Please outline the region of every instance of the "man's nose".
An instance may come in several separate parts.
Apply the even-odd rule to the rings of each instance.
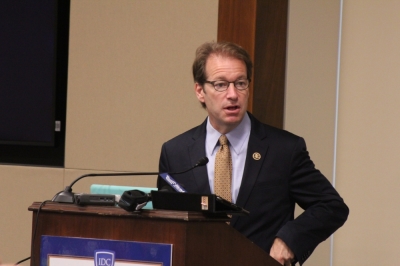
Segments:
[[[237,92],[238,94],[236,87],[235,87],[233,82],[231,83],[229,83],[227,90],[227,96],[230,97],[237,97]]]

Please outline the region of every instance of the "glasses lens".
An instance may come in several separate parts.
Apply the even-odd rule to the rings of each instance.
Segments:
[[[235,86],[238,90],[243,90],[247,89],[249,84],[248,80],[238,80],[237,82],[236,80],[234,84]]]
[[[222,81],[224,80],[218,81],[206,81],[206,83],[209,83],[213,85],[216,91],[222,92],[223,91],[227,90],[230,85],[230,83],[233,83],[236,89],[241,90],[245,90],[248,88],[249,84],[249,80],[245,79],[246,80],[238,80],[234,82]]]
[[[214,84],[215,90],[219,91],[223,91],[228,89],[227,88],[229,87],[229,82],[225,81],[218,81],[214,82]]]

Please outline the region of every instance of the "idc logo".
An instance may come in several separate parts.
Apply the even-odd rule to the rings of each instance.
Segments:
[[[94,257],[95,266],[114,266],[115,258],[115,252],[110,250],[95,250]]]

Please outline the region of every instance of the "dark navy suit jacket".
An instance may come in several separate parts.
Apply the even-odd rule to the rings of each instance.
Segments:
[[[305,142],[302,138],[285,131],[263,124],[249,114],[251,121],[251,130],[242,182],[236,204],[251,212],[249,216],[233,216],[230,224],[236,229],[268,253],[275,238],[279,237],[290,247],[301,265],[309,257],[317,245],[326,239],[346,221],[349,211],[343,200],[323,174],[316,169],[308,154]],[[160,159],[159,168],[160,172],[178,172],[191,167],[196,164],[199,159],[205,156],[206,121],[200,125],[174,138],[163,144]],[[198,167],[186,173],[173,176],[189,193],[211,193],[208,178],[206,167]],[[305,211],[294,220],[294,213],[295,202]],[[260,154],[261,158],[257,160],[252,157],[256,153]]]

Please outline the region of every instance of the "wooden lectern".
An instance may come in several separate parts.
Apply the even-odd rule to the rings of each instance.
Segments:
[[[49,202],[42,207],[39,213],[36,235],[32,244],[31,255],[36,265],[39,265],[41,236],[46,235],[54,236],[105,239],[173,244],[172,261],[172,266],[239,265],[256,265],[279,266],[280,264],[273,259],[264,251],[226,223],[229,219],[225,216],[209,216],[205,213],[201,212],[173,211],[165,210],[143,210],[136,213],[130,213],[118,207],[110,206],[87,206],[83,207],[72,204]],[[34,228],[40,203],[35,202],[28,209],[33,212],[33,226],[32,235],[35,231]]]

